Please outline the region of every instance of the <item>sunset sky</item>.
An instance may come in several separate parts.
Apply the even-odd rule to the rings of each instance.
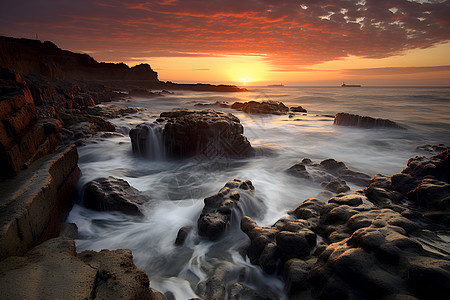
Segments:
[[[338,0],[331,1],[285,0],[210,0],[206,1],[182,0],[141,1],[135,0],[113,1],[99,0],[2,0],[0,12],[0,35],[51,40],[63,49],[91,54],[97,61],[124,62],[131,66],[145,62],[158,72],[160,80],[179,82],[200,82],[257,85],[273,84],[298,85],[337,85],[344,82],[367,85],[419,85],[450,86],[450,1],[418,0],[362,0],[358,1]]]

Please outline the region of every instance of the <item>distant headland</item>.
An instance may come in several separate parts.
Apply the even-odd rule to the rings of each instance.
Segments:
[[[123,63],[112,63],[98,62],[88,54],[76,53],[66,50],[61,49],[56,45],[49,41],[42,42],[38,40],[0,36],[0,67],[12,70],[23,75],[37,74],[50,79],[81,82],[98,83],[117,88],[133,88],[179,90],[211,91],[222,92],[242,92],[248,90],[232,85],[190,84],[181,84],[159,81],[157,73],[147,64],[140,64],[134,67],[130,67]]]

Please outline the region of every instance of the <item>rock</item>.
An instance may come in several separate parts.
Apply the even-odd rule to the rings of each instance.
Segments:
[[[91,299],[96,285],[97,270],[80,260],[76,255],[75,244],[73,240],[66,238],[54,238],[36,247],[24,256],[12,256],[0,262],[0,289],[2,292],[2,298],[7,299]]]
[[[216,300],[225,299],[226,293],[226,286],[225,286],[227,274],[231,271],[232,267],[232,263],[222,263],[215,268],[212,274],[207,278],[206,282],[200,282],[199,285],[204,286],[204,290],[200,293],[204,299],[212,299]]]
[[[296,177],[308,179],[318,183],[327,182],[332,182],[328,188],[338,191],[343,191],[347,188],[342,183],[346,181],[365,187],[370,178],[369,176],[363,173],[349,169],[344,163],[333,159],[328,159],[324,160],[319,164],[314,163],[309,159],[303,159],[303,161],[292,166],[286,171]],[[336,185],[341,182],[341,186]]]
[[[297,106],[295,107],[290,107],[290,111],[295,112],[300,112],[305,113],[308,111],[301,106]]]
[[[185,226],[181,228],[180,228],[177,235],[175,242],[175,245],[183,245],[186,238],[189,233],[192,229],[192,226]]]
[[[442,225],[450,226],[449,219],[444,212],[450,212],[450,167],[449,150],[446,150],[441,153],[430,158],[422,157],[416,157],[409,160],[406,168],[400,173],[392,175],[388,181],[387,176],[378,175],[370,181],[367,187],[364,191],[369,200],[379,207],[390,208],[401,213],[405,216],[413,218],[417,218],[421,215],[425,216],[431,221],[436,220]],[[409,209],[409,205],[405,207],[404,203],[411,203],[416,206]],[[421,208],[418,212],[416,207]],[[410,202],[405,202],[406,198]]]
[[[0,212],[0,260],[10,256],[20,256],[41,242],[58,235],[60,230],[60,222],[66,218],[73,204],[74,192],[80,175],[80,171],[77,165],[78,161],[78,154],[75,145],[39,159],[32,164],[29,169],[25,170],[13,178],[7,179],[0,183]]]
[[[147,91],[149,90],[138,88],[136,88],[129,91],[129,96],[136,97],[150,97],[155,96],[155,94],[151,92]]]
[[[23,256],[12,256],[0,262],[0,288],[3,298],[8,299],[114,299],[159,299],[158,294],[149,289],[149,280],[145,272],[137,268],[133,263],[131,251],[121,249],[112,251],[104,250],[100,252],[86,251],[77,255],[74,240],[64,237],[58,237],[47,241],[37,246]]]
[[[433,144],[435,145],[425,144],[427,145],[418,146],[414,149],[417,150],[419,150],[426,151],[433,154],[438,154],[442,152],[450,149],[450,147],[449,147],[444,144]]]
[[[24,169],[28,168],[33,162],[42,157],[55,151],[58,141],[58,136],[61,129],[61,125],[59,121],[54,119],[38,120],[38,113],[34,103],[34,100],[29,89],[21,77],[17,77],[18,79],[12,82],[13,86],[9,92],[4,94],[0,98],[0,163],[2,167],[0,170],[0,177],[10,177],[16,175]],[[7,76],[12,76],[15,74],[7,72]]]
[[[209,107],[213,106],[214,107],[228,108],[231,106],[227,103],[229,102],[221,101],[217,101],[213,103],[198,103],[194,104],[194,106],[199,107]]]
[[[343,126],[348,126],[364,128],[371,128],[380,127],[387,128],[406,129],[394,122],[387,119],[383,119],[379,118],[377,119],[365,116],[361,116],[347,113],[337,113],[334,119],[334,125]]]
[[[142,153],[141,145],[145,145],[159,143],[164,145],[164,151],[167,158],[185,158],[197,155],[201,155],[209,158],[216,157],[241,158],[253,156],[255,152],[247,139],[243,134],[243,128],[238,118],[231,114],[209,110],[202,111],[184,110],[173,110],[175,111],[161,113],[160,117],[168,119],[159,137],[150,130],[148,126],[142,126],[130,131],[130,135],[134,152],[140,154]],[[146,137],[155,142],[151,143],[147,143]]]
[[[59,236],[64,237],[66,237],[72,239],[78,239],[79,237],[78,232],[78,228],[76,224],[74,223],[61,223],[60,233]]]
[[[128,214],[142,216],[143,205],[150,201],[147,197],[140,194],[139,191],[130,186],[127,181],[115,178],[110,176],[106,178],[99,178],[90,182],[85,185],[83,201],[87,208],[99,211],[117,211]]]
[[[92,268],[97,271],[95,293],[95,299],[113,299],[117,298],[124,299],[153,299],[153,293],[149,287],[149,280],[147,274],[142,270],[137,268],[134,263],[131,250],[122,249],[112,251],[108,250],[103,250],[99,252],[89,251],[80,252],[77,257]]]
[[[317,228],[319,213],[323,205],[320,200],[312,198],[306,200],[286,217],[279,220],[271,227],[260,227],[250,218],[246,216],[241,221],[241,229],[249,238],[251,243],[247,250],[247,254],[252,264],[259,265],[267,273],[274,273],[279,267],[279,263],[283,264],[288,260],[294,258],[303,258],[308,257],[316,244],[316,236],[314,232]]]
[[[324,189],[335,193],[337,194],[342,193],[344,193],[350,190],[350,188],[342,181],[334,180],[326,183],[322,183],[322,184],[324,187]]]
[[[254,101],[245,102],[241,103],[242,102],[236,102],[231,105],[231,108],[236,110],[243,111],[247,113],[258,114],[288,114],[289,108],[285,106],[282,102],[274,101],[268,100],[270,101],[264,101],[260,102]]]
[[[132,149],[134,153],[140,156],[147,157],[151,159],[158,160],[162,160],[166,157],[166,153],[164,142],[164,134],[162,125],[153,124],[147,125],[141,124],[136,127],[130,130],[129,134],[132,144]]]
[[[232,212],[240,207],[239,201],[240,199],[240,193],[249,191],[250,193],[255,189],[249,180],[245,181],[235,179],[229,182],[216,194],[205,198],[204,201],[205,205],[197,222],[198,226],[199,235],[204,236],[211,240],[216,240],[221,237],[229,225],[230,225]]]

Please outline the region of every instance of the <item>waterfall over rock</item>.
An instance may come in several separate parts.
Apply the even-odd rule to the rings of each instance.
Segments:
[[[132,142],[133,153],[137,154],[141,156],[160,161],[166,159],[165,151],[165,147],[163,129],[162,125],[152,124],[142,124],[131,130],[129,134]]]

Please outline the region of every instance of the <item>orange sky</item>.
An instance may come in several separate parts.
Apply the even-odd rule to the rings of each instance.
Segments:
[[[298,85],[338,85],[343,81],[366,85],[421,85],[450,86],[450,1],[438,0],[365,0],[352,1],[344,0],[211,0],[207,1],[191,0],[160,0],[152,1],[130,0],[119,1],[113,0],[80,0],[76,1],[62,0],[17,0],[10,3],[2,2],[0,12],[0,34],[15,37],[38,38],[42,40],[51,40],[63,49],[88,53],[99,61],[124,62],[132,66],[147,61],[159,74],[159,79],[177,82],[200,82],[257,85],[273,84]]]

